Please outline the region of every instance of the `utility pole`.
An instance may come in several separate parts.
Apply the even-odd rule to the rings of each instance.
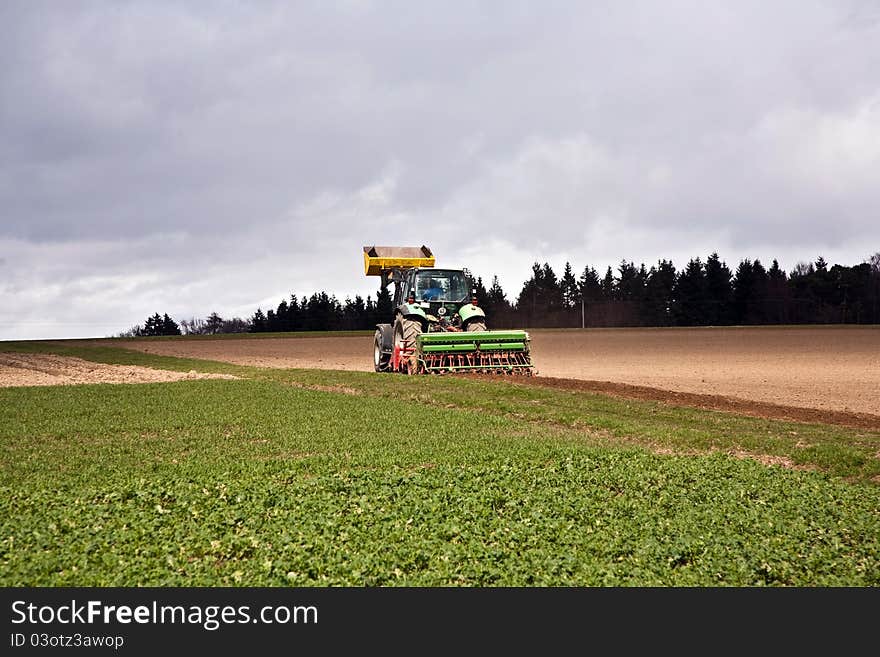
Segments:
[[[582,324],[581,328],[584,329],[585,327],[585,318],[584,303],[584,299],[582,295],[581,300],[581,308]]]

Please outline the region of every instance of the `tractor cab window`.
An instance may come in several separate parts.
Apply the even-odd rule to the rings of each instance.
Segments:
[[[430,301],[461,302],[467,299],[468,295],[467,281],[462,271],[444,270],[424,270],[419,272],[416,278],[416,299],[420,301]]]

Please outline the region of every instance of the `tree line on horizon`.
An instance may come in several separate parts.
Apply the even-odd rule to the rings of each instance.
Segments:
[[[829,265],[820,255],[815,262],[797,264],[790,273],[781,269],[776,258],[767,268],[757,259],[743,259],[733,270],[714,252],[704,260],[699,257],[690,259],[684,268],[678,271],[671,261],[662,259],[650,267],[623,259],[615,270],[609,265],[603,275],[587,264],[577,276],[569,261],[559,276],[548,263],[533,263],[531,275],[514,299],[509,299],[495,275],[487,288],[481,276],[473,280],[479,304],[488,316],[489,328],[657,327],[804,324],[880,324],[880,251],[865,261],[855,266]],[[225,319],[213,312],[208,318],[182,320],[179,325],[167,315],[157,313],[120,336],[354,330],[368,330],[393,318],[392,296],[387,288],[379,288],[375,299],[358,295],[341,301],[323,291],[300,297],[294,294],[265,311],[259,307],[250,318]]]

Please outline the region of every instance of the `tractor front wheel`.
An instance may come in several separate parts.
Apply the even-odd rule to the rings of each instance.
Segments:
[[[383,348],[383,338],[381,330],[377,330],[375,334],[374,343],[374,368],[376,372],[382,372],[388,370],[390,366],[391,355],[385,352]]]

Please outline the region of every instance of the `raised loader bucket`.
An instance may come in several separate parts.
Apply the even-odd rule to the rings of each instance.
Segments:
[[[380,276],[386,271],[396,268],[434,267],[435,259],[429,248],[424,245],[420,247],[378,246],[363,246],[364,253],[365,275],[370,276]]]
[[[501,330],[478,332],[440,332],[422,333],[416,337],[416,350],[419,363],[419,371],[425,373],[443,373],[447,372],[532,375],[533,371],[529,347],[530,340],[527,332],[520,330]]]

